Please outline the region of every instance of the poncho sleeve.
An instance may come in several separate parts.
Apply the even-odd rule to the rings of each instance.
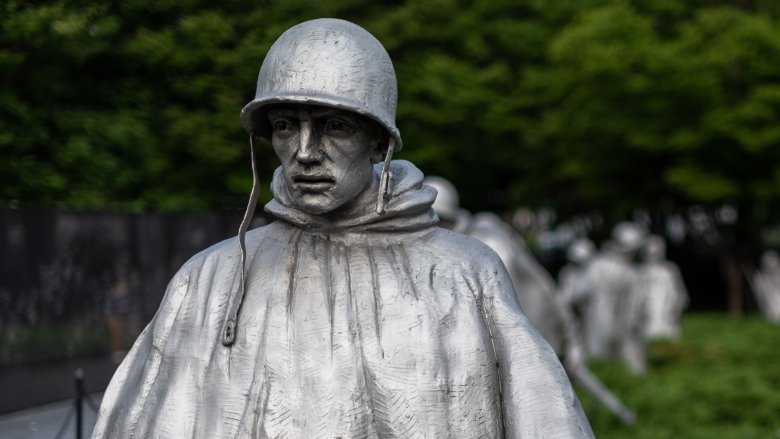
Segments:
[[[152,320],[142,332],[115,373],[104,395],[98,415],[97,422],[92,435],[92,439],[126,437],[129,432],[134,437],[144,437],[147,433],[147,424],[152,416],[147,412],[154,404],[149,404],[149,398],[155,399],[154,388],[160,388],[159,383],[164,346],[168,341],[175,317],[189,289],[190,266],[185,265],[170,281],[160,307]]]
[[[505,436],[511,438],[593,438],[593,433],[561,364],[553,350],[523,313],[519,305],[508,274],[498,258],[486,256],[487,264],[482,278],[483,294],[483,310],[493,343],[500,379]]]

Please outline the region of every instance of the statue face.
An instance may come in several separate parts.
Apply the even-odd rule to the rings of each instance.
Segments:
[[[382,158],[374,126],[366,118],[351,112],[323,106],[299,105],[270,108],[268,116],[272,129],[272,145],[282,164],[282,175],[295,207],[309,214],[325,214],[339,211],[370,188],[373,177],[373,164]]]

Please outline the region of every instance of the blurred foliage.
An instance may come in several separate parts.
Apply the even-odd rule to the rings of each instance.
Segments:
[[[638,419],[634,426],[625,426],[605,410],[588,399],[588,395],[580,393],[581,401],[586,409],[594,431],[599,438],[691,438],[774,438],[780,430],[780,370],[777,366],[780,362],[780,332],[777,326],[757,317],[735,319],[719,314],[692,314],[685,316],[682,340],[675,342],[664,342],[652,344],[649,351],[649,371],[645,377],[633,377],[619,364],[600,363],[591,365],[593,370],[623,401],[637,412]]]
[[[10,205],[132,210],[187,210],[243,208],[250,185],[247,136],[238,122],[239,109],[253,97],[256,74],[269,45],[287,28],[306,19],[327,16],[347,19],[362,25],[384,42],[395,63],[400,87],[398,122],[407,146],[398,157],[412,160],[428,174],[443,175],[457,184],[466,208],[499,210],[518,205],[554,207],[562,216],[594,208],[616,217],[640,207],[667,212],[692,204],[737,206],[746,231],[775,218],[780,191],[780,29],[780,4],[770,0],[641,1],[637,0],[487,1],[430,0],[417,2],[288,0],[162,1],[7,0],[0,7],[0,202]],[[278,160],[265,145],[258,153],[264,188]]]

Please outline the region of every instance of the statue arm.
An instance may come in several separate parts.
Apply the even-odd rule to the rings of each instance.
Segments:
[[[92,438],[123,437],[132,433],[142,437],[147,425],[152,422],[153,415],[148,413],[147,400],[160,372],[164,345],[168,338],[176,315],[188,290],[189,271],[182,268],[169,283],[160,307],[154,317],[137,339],[130,351],[115,373],[105,393],[98,415]]]
[[[490,331],[499,371],[505,432],[507,438],[545,437],[556,438],[592,438],[593,433],[567,377],[554,351],[528,320],[519,307],[511,282],[502,265],[496,265],[488,279],[483,283],[485,287],[483,293],[485,319]]]

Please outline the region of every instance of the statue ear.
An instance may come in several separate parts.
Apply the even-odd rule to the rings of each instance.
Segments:
[[[389,136],[386,128],[374,120],[364,116],[361,116],[361,124],[363,129],[367,130],[370,135],[369,147],[370,151],[370,159],[372,163],[379,163],[384,159],[384,155],[389,146]]]
[[[369,148],[371,149],[370,154],[370,159],[372,163],[378,163],[382,161],[383,157],[383,150],[382,146],[384,143],[376,136],[371,140]]]

